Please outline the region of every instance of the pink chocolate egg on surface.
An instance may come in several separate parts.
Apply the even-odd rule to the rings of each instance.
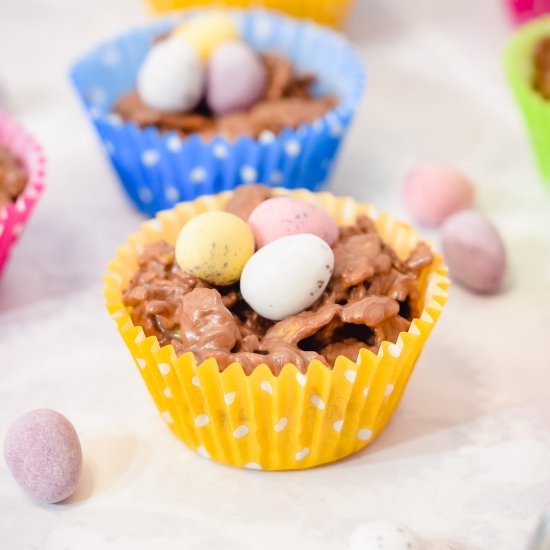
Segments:
[[[432,226],[440,225],[448,217],[455,212],[472,207],[474,200],[474,188],[469,179],[456,170],[435,164],[428,164],[416,168],[405,177],[402,192],[404,202],[411,215],[423,225]]]
[[[38,409],[25,414],[17,419],[10,427],[4,439],[4,455],[6,463],[13,476],[20,486],[36,500],[46,503],[56,503],[70,496],[76,488],[80,477],[82,466],[82,453],[79,438],[71,422],[60,413],[47,409]]]
[[[231,41],[223,44],[215,50],[210,59],[207,70],[207,104],[216,115],[221,115],[247,109],[254,104],[264,95],[267,83],[267,77],[266,70],[259,56],[252,48],[242,41]]]
[[[248,223],[254,234],[257,248],[260,248],[273,241],[286,236],[306,233],[315,235],[322,239],[331,247],[338,238],[339,232],[336,222],[324,209],[313,203],[300,199],[288,197],[278,197],[266,200],[254,209],[249,218]]]
[[[501,238],[496,229],[488,220],[478,213],[472,210],[464,210],[453,215],[444,224],[442,228],[442,240],[444,256],[449,268],[452,278],[467,288],[480,293],[494,293],[500,288],[506,269],[506,252]]]

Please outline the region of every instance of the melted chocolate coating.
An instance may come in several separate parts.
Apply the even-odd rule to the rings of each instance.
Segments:
[[[139,267],[124,294],[124,303],[129,309],[134,324],[142,327],[147,336],[156,335],[161,345],[172,344],[178,356],[192,350],[198,362],[214,356],[221,371],[234,362],[239,362],[247,374],[263,362],[277,375],[286,363],[293,363],[304,373],[310,360],[317,359],[330,367],[338,355],[345,355],[355,362],[360,349],[367,348],[376,353],[384,339],[395,343],[400,332],[408,330],[411,319],[419,315],[418,278],[423,269],[431,264],[433,257],[428,246],[421,242],[404,262],[400,260],[392,249],[382,241],[370,219],[361,215],[354,226],[340,228],[339,240],[334,245],[335,269],[328,287],[320,298],[310,309],[277,322],[262,318],[247,305],[240,293],[238,283],[229,287],[215,287],[181,271],[175,262],[174,248],[163,241],[150,244],[139,259]],[[266,187],[254,185],[238,187],[227,206],[228,210],[246,219],[252,208],[272,195]]]

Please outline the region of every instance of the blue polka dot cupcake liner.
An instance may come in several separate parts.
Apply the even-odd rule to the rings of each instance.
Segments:
[[[299,73],[315,73],[317,80],[314,90],[315,95],[334,95],[338,100],[337,106],[311,124],[304,124],[295,129],[286,128],[279,135],[265,130],[256,140],[246,136],[230,142],[221,135],[207,141],[196,133],[184,139],[175,132],[160,133],[156,127],[139,128],[136,124],[123,122],[112,110],[117,98],[134,89],[138,70],[154,39],[198,11],[191,11],[174,18],[164,19],[101,44],[75,62],[70,73],[71,79],[128,196],[138,209],[150,216],[179,202],[232,189],[241,184],[258,182],[275,187],[318,189],[328,180],[333,170],[339,149],[361,100],[365,86],[365,74],[360,60],[349,42],[339,33],[309,21],[295,19],[261,10],[231,11],[244,39],[257,51],[278,53],[289,59]]]

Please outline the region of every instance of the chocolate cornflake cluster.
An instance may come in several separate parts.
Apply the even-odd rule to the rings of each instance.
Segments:
[[[311,123],[322,116],[337,104],[333,97],[312,97],[311,88],[316,78],[312,75],[296,76],[291,65],[284,57],[272,54],[263,54],[261,58],[267,70],[268,84],[264,97],[249,110],[216,117],[204,105],[200,105],[193,113],[168,113],[156,110],[144,104],[135,91],[122,96],[116,103],[114,111],[126,121],[134,122],[141,127],[156,125],[161,132],[176,130],[183,138],[192,133],[200,133],[204,139],[210,139],[217,135],[225,136],[228,140],[233,141],[244,135],[257,139],[263,131],[270,131],[276,134],[286,128],[296,128],[304,123]]]
[[[371,219],[366,216],[359,216],[355,225],[340,228],[339,239],[332,248],[335,259],[334,271],[328,286],[317,302],[307,310],[277,322],[260,317],[243,300],[238,283],[228,287],[214,287],[180,270],[175,261],[174,247],[162,241],[148,245],[139,259],[139,267],[124,294],[124,303],[130,310],[134,324],[142,327],[146,335],[157,337],[161,345],[172,344],[178,356],[192,350],[198,363],[211,357],[216,359],[221,370],[238,361],[248,375],[263,362],[277,375],[286,363],[293,363],[304,373],[310,361],[316,359],[331,367],[337,356],[343,355],[355,361],[360,349],[367,348],[376,353],[384,340],[395,343],[401,331],[407,331],[413,318],[419,316],[419,275],[433,260],[432,252],[426,244],[420,242],[404,262],[399,259],[393,249],[381,240]],[[261,186],[239,187],[225,209],[246,219],[255,205],[271,196],[270,190]]]
[[[15,202],[26,186],[28,179],[27,172],[18,160],[8,148],[0,145],[0,209],[7,204]]]
[[[534,89],[546,100],[550,100],[550,37],[546,37],[538,43],[534,53],[533,62],[534,67],[533,80],[532,84]]]

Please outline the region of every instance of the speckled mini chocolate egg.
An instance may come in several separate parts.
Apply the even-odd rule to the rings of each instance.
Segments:
[[[239,31],[237,26],[231,16],[223,10],[213,10],[195,16],[179,25],[172,31],[171,36],[184,38],[192,44],[198,52],[203,62],[207,62],[214,51],[224,43],[230,41],[238,39],[239,35]]]
[[[402,191],[404,203],[412,216],[422,224],[429,226],[438,226],[448,217],[455,212],[472,206],[474,199],[474,187],[468,178],[456,170],[445,166],[434,164],[426,164],[416,168],[407,175],[404,181]]]
[[[208,106],[218,116],[250,108],[264,95],[267,84],[267,72],[257,53],[243,41],[231,41],[223,44],[214,51],[209,61],[207,69],[207,85],[206,97]]]
[[[360,526],[353,532],[348,546],[348,550],[425,550],[426,547],[416,534],[402,524],[388,520],[374,520]]]
[[[444,255],[452,278],[467,288],[480,293],[493,293],[499,289],[506,271],[507,264],[505,247],[497,230],[485,217],[473,210],[465,210],[455,214],[448,219],[442,227],[442,242]]]
[[[313,234],[299,234],[280,238],[268,244],[256,252],[246,264],[241,276],[240,288],[244,299],[259,315],[272,320],[279,320],[298,313],[306,309],[316,301],[325,289],[331,277],[334,265],[334,256],[332,250],[324,240]]]
[[[297,234],[308,233],[316,235],[332,246],[338,238],[339,232],[336,222],[323,208],[313,203],[301,199],[289,197],[276,197],[263,202],[253,210],[249,218],[248,222],[255,236],[256,246],[260,248],[281,237]]]
[[[154,44],[149,51],[138,73],[136,86],[138,94],[143,102],[155,109],[171,112],[183,112],[191,110],[199,103],[204,94],[205,78],[205,70],[195,49],[189,42],[182,38],[170,38]]]
[[[231,213],[220,211],[213,211],[204,213],[192,219],[181,229],[176,242],[176,260],[182,270],[215,285],[230,285],[239,280],[244,266],[254,252],[254,239],[251,229],[242,219]]]
[[[82,453],[79,438],[71,422],[60,413],[49,409],[38,409],[21,416],[11,425],[4,439],[4,455],[6,463],[13,476],[20,486],[39,502],[56,503],[70,496],[76,488],[80,477],[82,466]]]

